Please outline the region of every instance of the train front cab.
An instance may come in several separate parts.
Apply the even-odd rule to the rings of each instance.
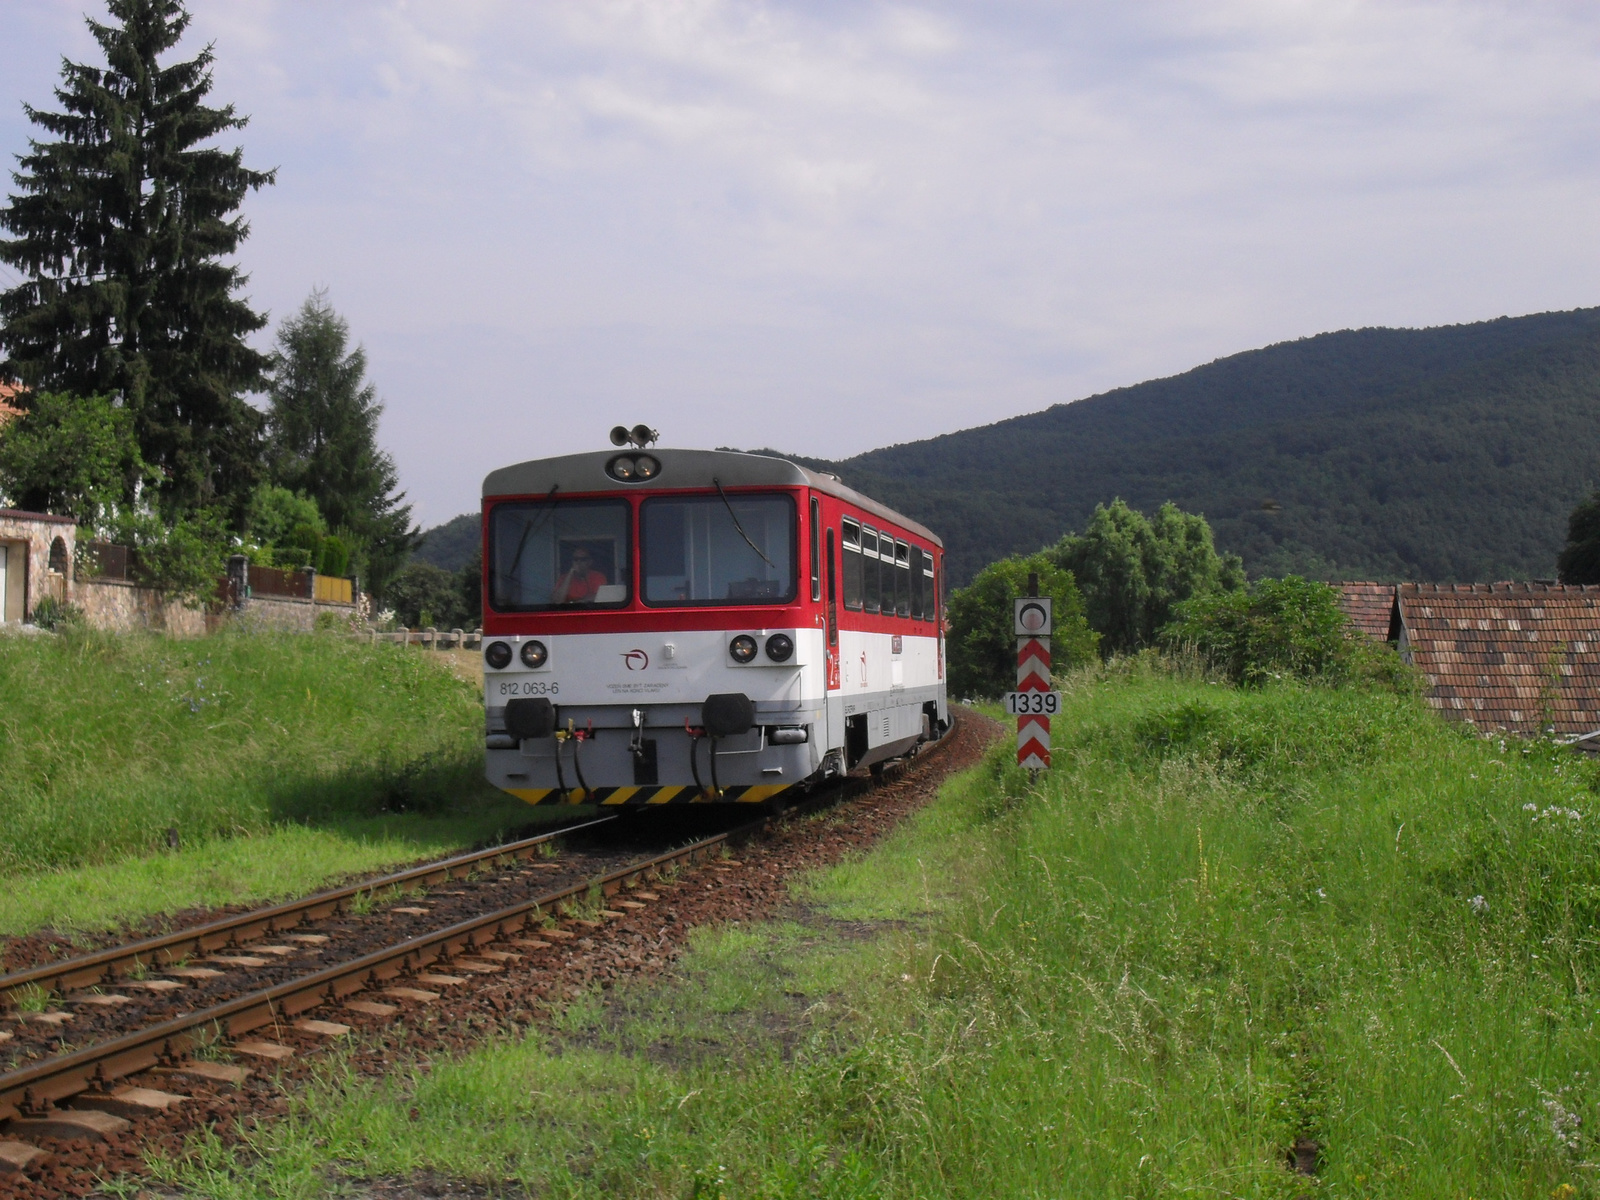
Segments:
[[[485,623],[486,771],[491,782],[531,803],[649,804],[764,801],[801,785],[906,753],[945,727],[940,548],[935,536],[827,478],[779,460],[719,452],[664,451],[657,482],[620,488],[580,455],[496,472],[485,484]],[[548,598],[579,577],[595,593],[579,603],[552,604]],[[496,475],[525,484],[508,493]]]

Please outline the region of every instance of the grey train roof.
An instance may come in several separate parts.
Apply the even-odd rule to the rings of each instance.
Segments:
[[[821,474],[780,458],[727,451],[652,449],[644,452],[613,450],[534,460],[497,469],[484,478],[482,496],[539,496],[558,486],[558,494],[609,492],[647,492],[658,489],[713,488],[713,476],[725,487],[772,486],[807,486],[833,496],[910,531],[943,548],[942,540],[926,527],[849,488],[833,476]],[[623,453],[648,453],[662,464],[659,475],[647,482],[626,483],[611,478],[604,468],[609,461]]]

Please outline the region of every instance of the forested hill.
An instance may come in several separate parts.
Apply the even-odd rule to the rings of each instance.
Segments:
[[[926,523],[946,539],[953,583],[965,582],[981,565],[1014,551],[1032,551],[1083,525],[1096,504],[1118,496],[1148,513],[1168,499],[1210,518],[1220,547],[1241,554],[1251,575],[1297,572],[1311,577],[1468,581],[1552,576],[1570,509],[1600,481],[1600,308],[1422,330],[1372,329],[1331,333],[1230,356],[1174,377],[1143,383],[998,423],[830,463],[808,462]]]
[[[414,559],[451,571],[458,571],[469,561],[481,542],[481,515],[476,512],[469,512],[426,530],[412,555]]]

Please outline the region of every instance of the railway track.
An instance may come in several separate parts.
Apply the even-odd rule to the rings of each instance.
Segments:
[[[0,977],[0,1004],[10,1019],[0,1025],[0,1094],[0,1182],[33,1173],[47,1162],[50,1149],[124,1135],[140,1117],[161,1115],[187,1098],[154,1084],[238,1087],[257,1066],[278,1064],[295,1054],[288,1041],[349,1034],[340,1013],[391,1022],[433,1004],[476,977],[489,979],[513,964],[542,963],[562,945],[659,900],[650,883],[725,853],[769,823],[768,817],[645,857],[599,846],[547,859],[553,845],[615,822],[610,817],[177,932]],[[870,786],[862,779],[796,806],[801,811],[819,808]],[[79,1029],[93,1040],[74,1046]],[[44,1030],[47,1039],[16,1036]]]
[[[386,892],[425,888],[469,877],[485,869],[531,859],[570,836],[615,822],[617,817],[605,816],[511,843],[469,853],[276,905],[218,919],[201,925],[53,963],[47,963],[0,976],[0,1011],[17,1005],[39,988],[64,997],[76,990],[117,983],[194,957],[230,950],[303,927],[360,906],[363,900]]]

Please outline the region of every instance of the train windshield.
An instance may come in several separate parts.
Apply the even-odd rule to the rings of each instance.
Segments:
[[[532,611],[587,606],[616,607],[629,601],[630,506],[623,500],[550,501],[501,503],[492,508],[489,537],[491,606],[500,611]]]
[[[645,499],[641,512],[641,546],[644,601],[651,606],[788,603],[795,598],[796,508],[790,495],[724,495]]]

